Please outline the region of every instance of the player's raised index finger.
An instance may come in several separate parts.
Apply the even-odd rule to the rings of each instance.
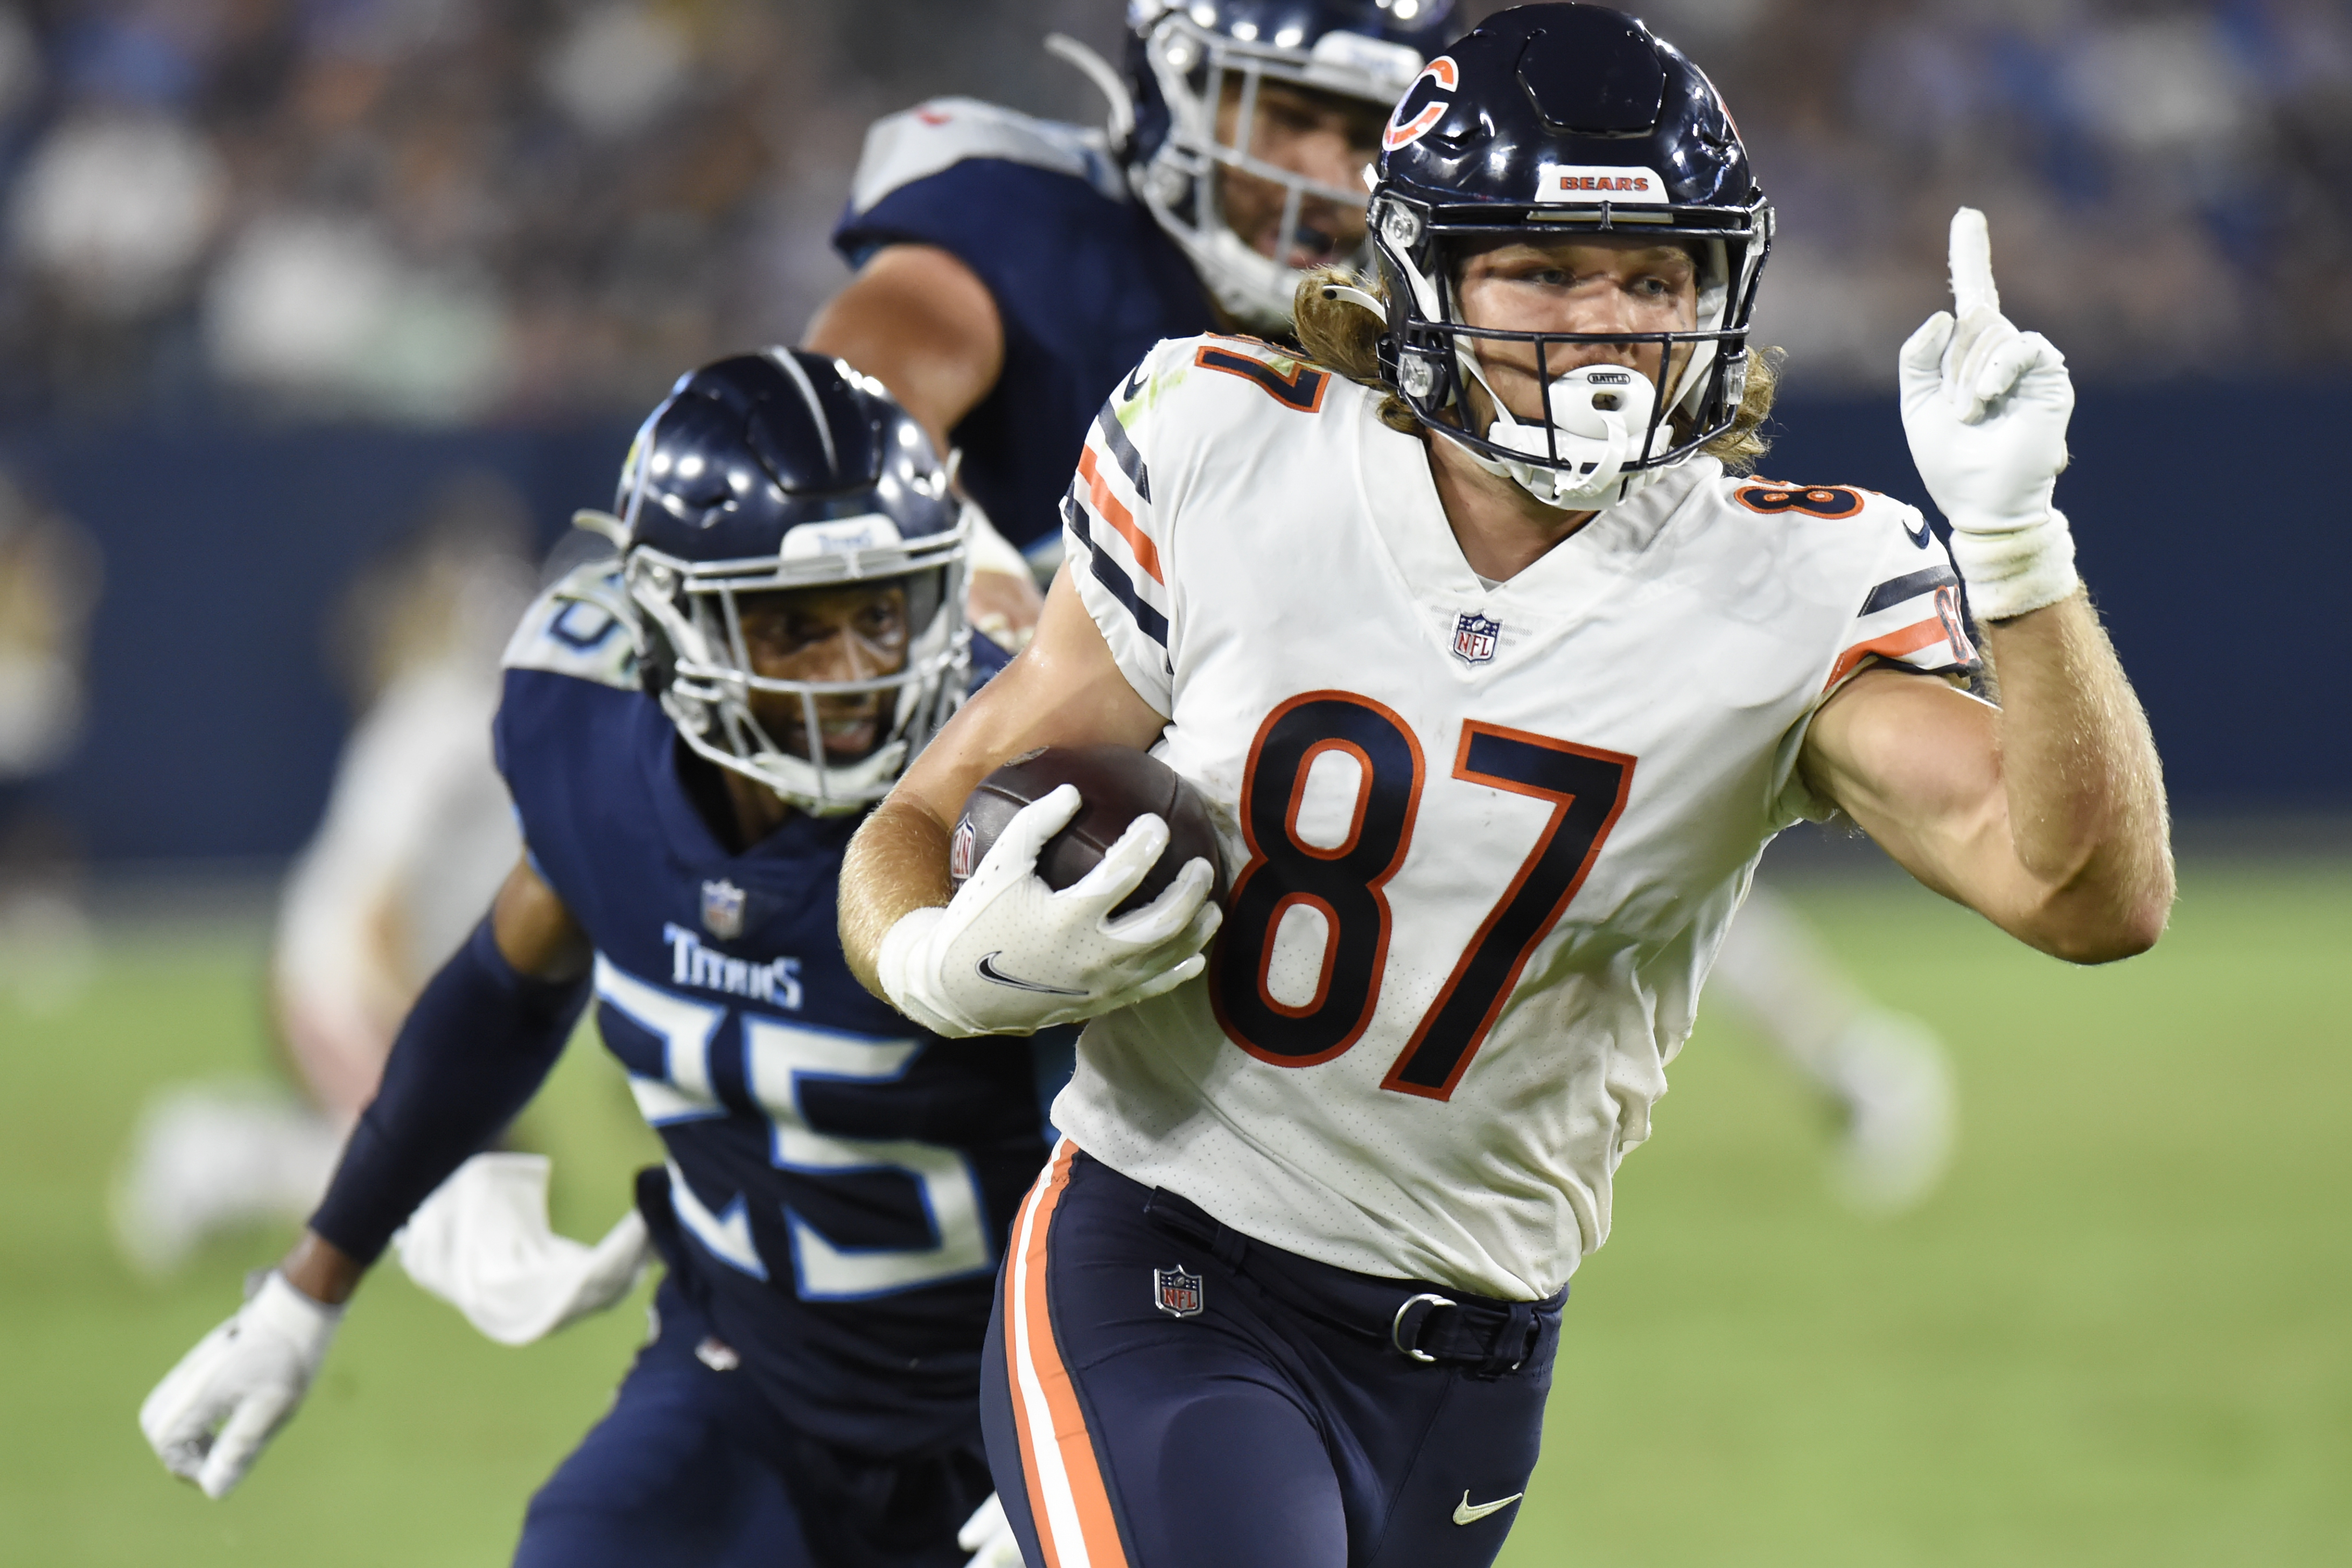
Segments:
[[[1990,263],[1989,229],[1985,216],[1978,209],[1963,206],[1955,211],[1949,229],[1949,268],[1956,315],[1965,321],[1979,306],[1997,314],[2000,306]]]

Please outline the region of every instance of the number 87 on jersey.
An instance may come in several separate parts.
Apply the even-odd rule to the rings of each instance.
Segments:
[[[1336,1059],[1362,1041],[1378,1008],[1398,921],[1387,889],[1412,850],[1425,791],[1474,785],[1528,797],[1549,806],[1549,816],[1508,879],[1490,891],[1467,885],[1484,868],[1475,859],[1446,867],[1447,902],[1485,895],[1493,902],[1387,1071],[1381,1088],[1437,1100],[1448,1099],[1492,1028],[1536,948],[1568,910],[1624,807],[1635,758],[1475,720],[1464,721],[1450,778],[1430,783],[1421,746],[1409,725],[1383,703],[1354,693],[1324,689],[1298,695],[1279,705],[1259,727],[1245,764],[1238,814],[1249,858],[1236,879],[1209,973],[1212,1003],[1224,1033],[1249,1054],[1276,1066],[1307,1067]],[[1451,853],[1444,844],[1423,844],[1423,856]],[[1318,766],[1334,753],[1353,763]]]

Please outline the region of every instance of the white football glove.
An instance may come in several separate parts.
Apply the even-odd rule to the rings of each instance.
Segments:
[[[2078,584],[2067,520],[2052,504],[2055,478],[2067,463],[2065,435],[2074,393],[2060,352],[2039,333],[2021,332],[2002,315],[1990,268],[1989,234],[1982,213],[1963,206],[1951,220],[1950,275],[1958,318],[1939,310],[1902,346],[1898,368],[1902,417],[1915,465],[1936,504],[1952,526],[1951,551],[1979,620],[2008,619],[2070,596]]]
[[[628,1293],[646,1268],[651,1248],[643,1217],[633,1208],[593,1247],[553,1232],[548,1215],[549,1159],[538,1154],[493,1152],[471,1157],[419,1206],[394,1242],[404,1269],[415,1283],[457,1308],[480,1332],[501,1344],[528,1344],[583,1317],[609,1308]]]
[[[957,1538],[959,1548],[971,1553],[966,1568],[1024,1568],[1024,1561],[1016,1537],[1003,1511],[998,1494],[992,1493],[961,1529]]]
[[[901,1013],[936,1033],[954,1037],[1019,1033],[1106,1014],[1172,989],[1202,972],[1201,952],[1222,921],[1221,910],[1208,900],[1214,875],[1207,860],[1195,857],[1151,904],[1115,919],[1109,912],[1138,886],[1170,842],[1169,829],[1157,815],[1139,816],[1085,878],[1060,892],[1051,890],[1034,870],[1044,843],[1074,819],[1081,803],[1077,789],[1066,783],[1017,812],[949,905],[912,910],[893,925],[881,942],[877,967],[885,993]]]
[[[240,1481],[271,1437],[298,1407],[323,1360],[343,1310],[314,1301],[273,1269],[237,1313],[207,1334],[158,1384],[140,1408],[139,1422],[148,1442],[171,1472],[199,1486],[209,1498],[220,1499]]]

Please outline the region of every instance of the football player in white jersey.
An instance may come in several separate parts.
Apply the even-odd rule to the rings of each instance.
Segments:
[[[1844,813],[1921,880],[2041,950],[2082,963],[2127,957],[2158,939],[2173,894],[2160,770],[2139,708],[2080,587],[2067,521],[2051,504],[2073,393],[2058,351],[2000,316],[1980,216],[1954,223],[1956,320],[1939,311],[1900,350],[1903,417],[1923,479],[1953,529],[1949,555],[1914,509],[1867,491],[1737,478],[1769,396],[1745,340],[1772,221],[1730,117],[1701,71],[1632,18],[1596,6],[1540,5],[1501,13],[1434,59],[1395,109],[1370,209],[1380,278],[1301,290],[1302,360],[1243,339],[1182,339],[1156,348],[1097,420],[1065,513],[1069,552],[1032,648],[950,723],[859,834],[842,879],[845,948],[860,976],[928,1027],[960,1036],[1092,1018],[1054,1120],[1066,1136],[1015,1224],[983,1401],[1000,1492],[1034,1563],[1377,1564],[1490,1562],[1531,1472],[1568,1277],[1606,1238],[1616,1165],[1643,1138],[1706,973],[1767,841],[1799,818]],[[1168,839],[1146,816],[1074,888],[1049,892],[1033,859],[1077,805],[1066,785],[1023,810],[950,899],[949,831],[971,785],[1036,745],[1147,747],[1201,791],[1220,820],[1232,889],[1219,910],[1202,861],[1142,910],[1109,917]],[[1958,598],[1963,582],[2001,679],[1999,709],[1956,684],[1977,659]]]

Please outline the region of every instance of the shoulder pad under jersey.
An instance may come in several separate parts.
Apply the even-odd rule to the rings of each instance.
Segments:
[[[1257,338],[1212,333],[1186,339],[1163,340],[1115,396],[1114,402],[1162,396],[1182,383],[1191,386],[1193,399],[1219,394],[1239,394],[1224,400],[1224,405],[1252,416],[1264,412],[1264,405],[1245,390],[1251,386],[1280,406],[1299,413],[1319,413],[1332,386],[1353,387],[1353,383],[1282,346]]]
[[[881,119],[869,128],[853,183],[850,207],[854,215],[866,212],[892,192],[970,159],[993,159],[1040,168],[1086,181],[1108,200],[1125,201],[1125,184],[1099,131],[1040,119],[972,99],[950,96]]]
[[[605,559],[583,563],[545,590],[528,607],[502,658],[503,668],[550,671],[630,691],[639,689],[634,615],[616,560]]]

